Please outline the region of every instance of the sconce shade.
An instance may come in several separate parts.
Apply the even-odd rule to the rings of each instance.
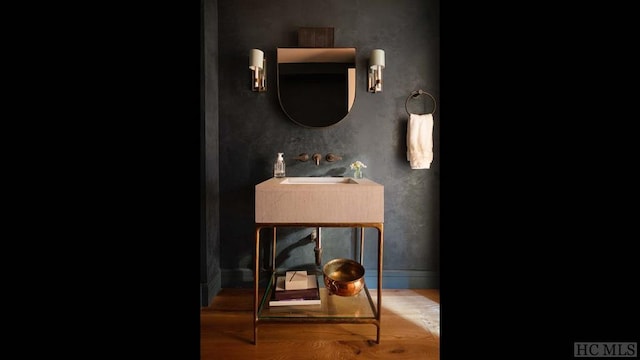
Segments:
[[[264,53],[264,52],[258,49],[252,49],[250,53],[250,57],[249,66],[250,69],[255,70],[261,69],[263,65]]]
[[[264,56],[264,52],[258,49],[251,49],[249,59],[249,67],[252,73],[252,91],[262,92],[266,91],[266,60]]]
[[[369,63],[368,77],[368,91],[374,93],[382,91],[383,79],[383,70],[385,66],[385,55],[384,50],[380,49],[375,49],[371,51]]]
[[[385,67],[385,55],[384,50],[380,49],[375,49],[371,51],[370,62],[370,67],[379,66],[383,68]]]

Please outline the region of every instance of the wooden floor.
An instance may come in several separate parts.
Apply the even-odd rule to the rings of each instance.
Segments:
[[[261,324],[258,328],[258,343],[253,345],[253,289],[223,289],[214,299],[211,305],[201,309],[201,343],[200,347],[201,359],[231,360],[266,359],[272,360],[357,359],[439,359],[440,322],[440,308],[439,291],[431,289],[397,290],[393,289],[383,289],[380,344],[376,344],[376,326],[368,324]],[[376,291],[371,290],[371,294],[375,299]]]

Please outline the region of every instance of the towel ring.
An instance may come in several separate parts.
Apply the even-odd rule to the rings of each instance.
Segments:
[[[425,91],[421,90],[414,90],[416,91],[412,91],[408,98],[406,99],[405,104],[405,108],[408,114],[411,115],[411,113],[408,109],[408,104],[409,100],[414,99],[420,96],[421,95],[425,95],[429,96],[432,100],[434,105],[431,114],[434,114],[436,110],[436,101],[434,97],[429,93]]]

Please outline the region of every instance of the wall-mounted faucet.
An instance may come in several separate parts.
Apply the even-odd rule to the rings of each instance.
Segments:
[[[325,156],[325,160],[328,162],[332,162],[342,160],[342,157],[338,155],[332,154],[334,153],[330,153]],[[310,157],[307,153],[302,153],[295,157],[294,158],[294,159],[299,161],[304,162],[308,161]],[[321,160],[322,160],[322,155],[319,153],[314,153],[312,157],[311,157],[314,161],[317,167],[319,165]]]
[[[317,165],[319,165],[320,161],[322,157],[322,155],[318,153],[313,154],[313,157],[312,157],[316,164]]]

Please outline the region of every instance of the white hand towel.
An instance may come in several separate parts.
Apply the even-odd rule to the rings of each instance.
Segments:
[[[433,158],[433,141],[432,137],[433,125],[433,114],[410,114],[407,127],[407,159],[410,163],[411,169],[429,169]]]

